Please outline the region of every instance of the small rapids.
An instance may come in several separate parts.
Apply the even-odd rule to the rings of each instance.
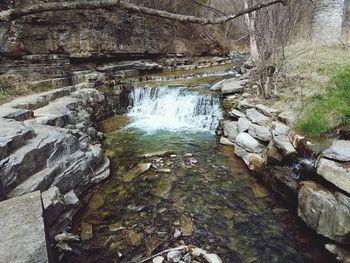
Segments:
[[[135,87],[129,96],[129,103],[130,103],[128,115],[134,120],[128,127],[138,128],[150,133],[159,130],[180,131],[178,130],[195,132],[198,131],[208,131],[213,133],[218,125],[219,121],[222,117],[222,112],[220,106],[220,98],[216,95],[199,95],[197,92],[189,90],[183,87],[173,88],[160,87],[146,88]]]

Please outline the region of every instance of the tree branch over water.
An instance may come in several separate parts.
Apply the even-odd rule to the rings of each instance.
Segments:
[[[240,11],[234,14],[221,16],[216,18],[209,18],[178,14],[152,8],[137,5],[119,0],[103,0],[89,1],[83,0],[85,1],[41,3],[23,8],[10,9],[0,12],[0,22],[9,22],[25,16],[35,14],[52,11],[77,10],[85,10],[108,9],[113,7],[128,11],[133,13],[137,13],[173,20],[182,22],[186,22],[198,24],[221,24],[266,7],[279,3],[286,4],[287,0],[267,0]]]

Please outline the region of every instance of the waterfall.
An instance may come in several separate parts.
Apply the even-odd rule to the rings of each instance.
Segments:
[[[170,87],[149,87],[143,88],[139,87],[135,87],[129,96],[129,107],[128,116],[132,118],[133,122],[127,126],[132,127],[139,128],[148,132],[153,132],[157,130],[184,131],[207,131],[213,133],[218,125],[219,120],[222,118],[222,112],[220,106],[220,99],[217,95],[211,94],[204,94],[182,87],[168,88]]]

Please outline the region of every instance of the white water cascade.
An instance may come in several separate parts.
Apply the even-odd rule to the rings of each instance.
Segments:
[[[128,116],[132,118],[132,123],[127,126],[141,129],[151,133],[157,130],[184,131],[192,132],[201,131],[205,131],[213,133],[218,125],[219,121],[222,117],[222,112],[220,106],[220,99],[217,95],[209,94],[204,94],[182,87],[171,88],[167,87],[147,87],[145,88],[135,87],[129,96],[129,107]]]

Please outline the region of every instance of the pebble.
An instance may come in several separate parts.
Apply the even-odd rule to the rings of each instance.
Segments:
[[[175,229],[174,237],[177,238],[181,236],[182,234],[180,230],[179,229]]]
[[[156,256],[158,257],[153,258],[152,262],[155,263],[161,263],[165,260],[164,257],[160,256]]]
[[[168,252],[167,256],[167,260],[170,262],[175,263],[177,263],[181,261],[182,255],[180,251],[172,251]]]

